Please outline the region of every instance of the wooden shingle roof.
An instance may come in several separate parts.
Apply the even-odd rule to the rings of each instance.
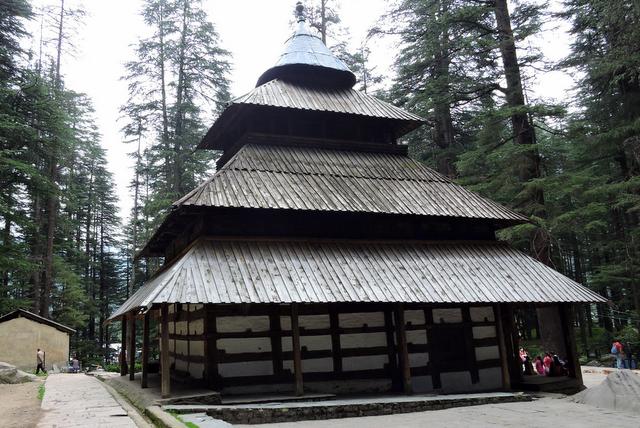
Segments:
[[[150,280],[118,309],[110,318],[161,303],[240,303],[391,302],[450,303],[510,303],[605,302],[604,298],[547,266],[501,242],[463,242],[457,241],[435,242],[416,241],[392,242],[277,240],[240,240],[200,239],[179,260]]]
[[[336,88],[315,86],[276,79],[274,79],[229,102],[225,110],[206,134],[199,146],[200,149],[223,148],[217,140],[218,137],[235,115],[240,113],[244,108],[255,106],[290,109],[303,111],[326,112],[396,121],[399,126],[398,136],[405,134],[421,126],[425,121],[420,117],[370,95],[351,88],[338,87]]]
[[[520,223],[528,221],[526,217],[478,195],[451,181],[444,176],[403,155],[372,152],[359,152],[319,148],[261,145],[245,145],[210,179],[175,203],[173,207],[190,206],[205,207],[250,208],[397,214],[478,219],[505,220]]]

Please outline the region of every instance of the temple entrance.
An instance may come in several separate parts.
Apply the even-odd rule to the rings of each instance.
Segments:
[[[510,362],[509,367],[512,389],[518,389],[544,391],[560,391],[579,390],[583,384],[575,344],[572,309],[570,304],[554,304],[552,305],[525,305],[514,307],[511,311],[510,319],[512,323],[505,333],[510,344],[507,348]]]

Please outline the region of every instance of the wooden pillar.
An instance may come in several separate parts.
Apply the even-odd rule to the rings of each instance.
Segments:
[[[394,335],[393,312],[392,308],[390,307],[384,309],[384,317],[387,352],[389,367],[389,372],[391,376],[392,390],[399,390],[401,383],[399,379],[397,359]]]
[[[502,306],[504,335],[506,343],[507,359],[508,362],[511,386],[518,383],[522,382],[523,376],[519,354],[519,338],[516,326],[515,325],[515,316],[512,305],[506,304]]]
[[[276,375],[281,375],[283,371],[282,346],[282,332],[279,308],[276,304],[270,307],[269,319],[270,323],[270,336],[273,372]]]
[[[405,327],[404,304],[397,304],[395,309],[396,329],[398,348],[398,354],[401,370],[401,377],[404,394],[411,394],[412,392],[410,364],[409,360]]]
[[[161,394],[162,398],[166,398],[170,397],[170,371],[169,348],[169,335],[168,318],[169,316],[167,303],[162,303],[161,310]]]
[[[469,306],[464,306],[461,308],[464,327],[464,333],[467,362],[470,372],[472,383],[476,384],[480,382],[478,364],[476,358],[473,334],[473,330]]]
[[[135,363],[136,341],[136,317],[134,313],[130,313],[129,318],[130,326],[129,331],[129,362],[129,380],[134,380],[135,372]]]
[[[126,314],[121,317],[121,340],[120,363],[120,375],[123,376],[127,375],[128,371],[126,349],[127,351],[127,318]]]
[[[149,335],[150,311],[148,311],[144,314],[143,321],[143,339],[142,346],[141,363],[142,367],[141,382],[141,388],[148,388],[148,370],[149,348]]]
[[[339,316],[337,308],[335,304],[330,304],[329,308],[330,326],[332,349],[333,367],[333,371],[336,373],[342,372],[342,355],[340,339]]]
[[[433,317],[433,307],[427,307],[424,311],[425,325],[426,329],[427,343],[429,351],[429,363],[428,361],[429,372],[431,376],[432,384],[434,390],[438,390],[442,388],[441,375],[439,360],[436,356],[437,352],[435,348],[433,337],[433,328],[434,324]]]
[[[191,343],[190,334],[191,336],[190,319],[191,318],[190,313],[191,305],[187,303],[186,308],[187,312],[186,313],[186,322],[187,352],[187,373],[190,373],[191,357],[191,352],[190,341]]]
[[[292,303],[291,308],[291,317],[292,339],[293,362],[294,370],[295,386],[294,391],[296,395],[300,396],[304,394],[303,383],[301,356],[300,338],[298,316],[298,303]]]
[[[204,370],[207,387],[211,389],[215,389],[218,375],[217,366],[217,330],[215,308],[213,304],[206,304],[204,307],[205,312],[204,325],[204,336],[205,340],[204,353]]]
[[[562,304],[560,307],[562,322],[564,327],[563,330],[565,334],[566,348],[566,359],[569,363],[569,375],[577,380],[581,386],[583,385],[583,381],[575,337],[575,332],[573,327],[574,311],[572,304]]]
[[[500,304],[494,304],[494,317],[496,321],[496,331],[498,342],[502,376],[502,386],[504,390],[511,390],[511,381],[509,369],[508,355],[505,338],[505,333],[503,325],[503,314]]]

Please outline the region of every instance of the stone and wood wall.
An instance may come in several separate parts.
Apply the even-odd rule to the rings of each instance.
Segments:
[[[413,392],[463,392],[500,389],[503,384],[494,308],[490,306],[438,307],[407,304],[399,314],[398,306],[375,304],[305,304],[298,306],[298,322],[300,358],[305,392],[332,393],[381,392],[406,389],[407,382]],[[291,392],[296,380],[294,374],[295,348],[290,305],[217,305],[169,304],[168,345],[173,378],[198,379],[215,390],[228,394],[268,392]],[[406,349],[410,370],[403,376],[402,349]],[[403,319],[404,329],[400,329],[398,321]]]

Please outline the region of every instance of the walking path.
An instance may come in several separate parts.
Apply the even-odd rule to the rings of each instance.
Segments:
[[[42,404],[43,414],[38,424],[38,428],[60,428],[83,427],[135,428],[141,425],[148,426],[144,420],[129,406],[125,403],[120,404],[107,390],[101,382],[93,377],[82,374],[53,374],[48,376],[45,385],[45,392]]]

